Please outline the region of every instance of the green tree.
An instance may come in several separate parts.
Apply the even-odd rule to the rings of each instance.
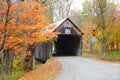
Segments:
[[[112,26],[115,24],[115,18],[116,20],[115,15],[115,14],[117,10],[116,8],[118,7],[112,2],[107,1],[109,0],[94,0],[90,1],[86,0],[86,5],[87,3],[86,7],[84,3],[83,9],[84,7],[83,12],[84,16],[85,14],[84,18],[87,18],[88,22],[89,20],[91,24],[95,26],[98,32],[97,39],[98,39],[101,46],[100,45],[101,51],[100,49],[101,53],[102,54],[104,55],[107,47],[107,43],[109,39],[110,34],[113,34],[108,30],[111,28],[116,26]]]

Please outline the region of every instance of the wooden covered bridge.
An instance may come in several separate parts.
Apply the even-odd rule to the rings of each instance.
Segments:
[[[74,56],[82,55],[82,33],[80,29],[76,26],[70,18],[66,18],[64,19],[52,24],[50,24],[50,26],[52,25],[56,27],[52,30],[48,30],[51,32],[59,32],[60,34],[58,36],[57,40],[45,42],[46,43],[40,43],[36,46],[34,55],[35,59],[40,60],[46,61],[46,60],[54,55],[61,56],[65,56],[76,55]]]

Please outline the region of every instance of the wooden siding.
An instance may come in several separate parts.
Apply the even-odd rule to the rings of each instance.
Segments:
[[[34,56],[35,59],[41,61],[45,61],[51,57],[52,55],[52,42],[50,41],[46,42],[42,42],[37,44],[35,49]]]
[[[75,49],[81,50],[79,51],[82,51],[82,33],[80,29],[68,18],[66,18],[65,20],[64,18],[64,22],[63,20],[61,24],[59,21],[59,26],[55,26],[55,29],[52,30],[52,32],[59,32],[61,33],[57,36],[63,35],[70,35],[69,37],[73,37],[74,39],[71,38],[71,40],[74,40],[79,42],[75,44],[77,45],[75,46],[79,46]],[[39,61],[44,61],[45,62],[48,58],[52,57],[53,53],[52,55],[52,41],[47,41],[49,42],[45,42],[39,43],[36,45],[34,54],[34,58]],[[66,34],[65,31],[66,29],[70,29],[71,33],[70,34]],[[65,27],[66,22],[67,23],[71,25],[71,27]],[[67,39],[67,36],[66,37],[65,39],[65,37],[65,36],[64,37],[62,36],[65,40],[66,39]],[[82,53],[78,51],[77,51],[74,52],[79,52],[81,55]],[[53,41],[54,43],[57,41]],[[75,54],[79,55],[77,53]],[[66,44],[65,46],[67,46]],[[78,39],[75,39],[76,38]]]

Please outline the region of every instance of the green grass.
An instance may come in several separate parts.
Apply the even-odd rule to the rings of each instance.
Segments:
[[[21,70],[17,70],[13,71],[11,75],[5,75],[5,80],[17,80],[21,77],[24,76],[27,72],[24,71],[20,69]],[[36,65],[35,65],[33,69],[34,70],[39,68],[40,66],[40,64]],[[1,80],[1,73],[0,75],[0,80]]]
[[[107,53],[103,56],[100,56],[100,59],[108,61],[114,61],[115,62],[120,61],[120,51],[108,51],[110,52],[105,52]]]
[[[13,71],[11,75],[7,76],[5,74],[5,80],[17,80],[25,74],[27,72],[21,71]],[[0,74],[0,78],[1,80],[1,76]]]
[[[83,57],[92,58],[97,58],[102,60],[116,62],[120,62],[120,51],[109,51],[108,53],[107,51],[103,57],[101,54],[96,54],[92,55],[88,53],[83,53]]]

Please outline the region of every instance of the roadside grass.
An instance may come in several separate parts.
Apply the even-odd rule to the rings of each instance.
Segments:
[[[49,59],[45,64],[39,65],[41,66],[36,69],[29,72],[19,79],[17,80],[52,80],[59,74],[62,69],[60,62],[55,58],[53,58]]]
[[[17,70],[13,71],[11,75],[7,76],[9,75],[5,75],[5,79],[3,80],[51,80],[57,76],[57,74],[59,74],[62,69],[61,65],[57,59],[56,58],[52,58],[50,59],[44,64],[39,64],[35,65],[32,71],[28,72],[26,72],[22,70]],[[0,75],[0,80],[1,78],[1,73]]]
[[[22,66],[20,65],[15,64],[15,67],[12,67],[17,69],[15,70],[13,70],[11,74],[7,75],[8,74],[4,74],[4,80],[17,80],[21,77],[27,73],[28,72],[26,72],[22,70]],[[1,76],[1,71],[0,73],[0,80],[1,80],[2,74]],[[1,68],[1,63],[0,65],[0,70]]]
[[[13,71],[12,74],[8,75],[5,75],[5,80],[17,80],[25,74],[27,72],[21,71]],[[0,78],[1,80],[1,76],[0,74]]]
[[[87,53],[83,53],[83,57],[92,58],[96,58],[102,60],[114,62],[120,62],[120,51],[109,51],[107,52],[106,52],[104,56],[100,54],[97,53],[93,54]]]
[[[11,73],[13,74],[6,75],[6,73],[4,77],[5,79],[3,80],[17,80],[21,77],[25,75],[27,72],[22,70],[22,66],[18,66],[20,67],[20,70],[15,70]],[[34,70],[39,68],[41,64],[37,65],[35,65],[33,69]],[[1,78],[1,73],[0,75],[0,80]]]
[[[120,60],[120,51],[108,51],[110,52],[106,52],[105,56],[101,56],[100,59],[108,61],[119,62]]]

